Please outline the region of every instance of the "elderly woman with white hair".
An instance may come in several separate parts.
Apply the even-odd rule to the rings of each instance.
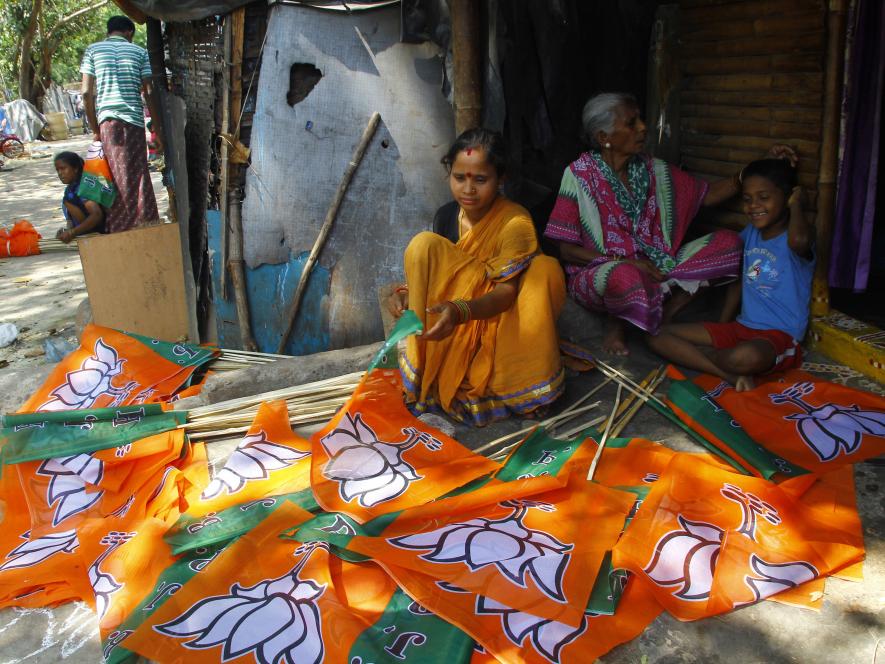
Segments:
[[[609,322],[602,348],[616,354],[627,354],[624,320],[654,335],[700,286],[739,274],[742,244],[736,232],[720,230],[689,242],[683,242],[688,227],[701,206],[714,206],[739,193],[740,175],[712,183],[694,177],[673,166],[643,153],[647,132],[635,97],[622,93],[602,93],[591,98],[583,109],[582,120],[585,138],[592,148],[565,169],[557,201],[545,231],[545,237],[558,241],[568,277],[568,289],[573,298],[587,308],[608,313]],[[787,146],[774,146],[770,154],[795,160],[795,154]]]

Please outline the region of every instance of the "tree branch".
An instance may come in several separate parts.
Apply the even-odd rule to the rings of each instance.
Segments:
[[[49,31],[46,36],[47,40],[51,40],[57,31],[81,16],[101,7],[108,4],[108,0],[101,0],[89,6],[76,11],[60,19]]]

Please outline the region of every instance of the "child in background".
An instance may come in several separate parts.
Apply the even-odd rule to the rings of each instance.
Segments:
[[[796,171],[785,159],[764,159],[750,163],[742,173],[743,208],[750,222],[740,234],[744,242],[742,278],[729,287],[720,322],[665,325],[657,336],[648,336],[649,346],[659,355],[688,368],[719,376],[734,385],[738,392],[754,388],[754,376],[776,370],[784,370],[801,365],[801,349],[798,342],[804,337],[808,321],[811,283],[814,270],[813,229],[803,215],[801,187],[796,186]],[[730,322],[739,308],[741,312],[736,321]]]
[[[56,237],[64,243],[68,243],[77,236],[93,232],[105,233],[105,211],[97,202],[81,199],[77,192],[83,172],[84,160],[75,153],[66,151],[55,155],[54,164],[60,181],[67,186],[64,193],[62,203],[62,210],[67,222],[67,227],[58,231]]]

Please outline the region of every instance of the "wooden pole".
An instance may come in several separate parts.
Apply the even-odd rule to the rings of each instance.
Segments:
[[[477,127],[481,124],[482,102],[482,83],[480,45],[483,41],[480,34],[480,4],[474,0],[452,0],[451,7],[453,66],[454,74],[453,90],[455,117],[455,133],[459,134],[468,129]]]
[[[230,102],[230,106],[235,128],[233,134],[238,140],[242,113],[242,70],[245,30],[245,7],[240,7],[231,13],[231,29],[232,33],[230,69],[230,77],[232,84]]]
[[[291,305],[287,315],[287,325],[279,343],[277,353],[283,353],[287,342],[295,323],[300,305],[313,267],[317,260],[331,229],[350,182],[368,147],[380,121],[380,114],[374,111],[363,133],[359,143],[345,171],[316,240],[301,273]]]
[[[817,183],[818,197],[817,201],[816,238],[817,264],[812,289],[812,302],[811,311],[813,316],[823,316],[829,313],[828,271],[835,212],[836,181],[838,170],[838,150],[846,23],[846,0],[830,0],[827,16],[827,48],[825,72],[820,164]]]
[[[232,34],[230,15],[223,24],[222,101],[221,135],[220,154],[220,177],[219,188],[220,236],[221,242],[219,263],[222,267],[222,273],[220,277],[220,293],[222,300],[227,300],[227,273],[225,269],[227,264],[229,239],[228,218],[229,163],[228,158],[229,152],[227,135],[230,131],[230,97],[231,75],[230,67],[232,44]]]
[[[242,191],[240,184],[240,166],[228,164],[228,193],[227,224],[230,234],[227,250],[229,257],[227,265],[234,293],[241,339],[241,344],[245,350],[257,352],[258,348],[252,334],[249,312],[248,296],[243,258]],[[230,13],[231,27],[231,44],[230,77],[231,82],[229,115],[237,119],[233,135],[233,140],[238,140],[242,100],[242,66],[245,29],[245,8],[241,7]]]
[[[251,328],[243,256],[243,236],[241,212],[242,200],[242,193],[240,189],[234,187],[229,193],[229,218],[231,234],[230,256],[228,266],[234,292],[236,306],[242,346],[246,351],[257,351],[258,347],[253,337]]]

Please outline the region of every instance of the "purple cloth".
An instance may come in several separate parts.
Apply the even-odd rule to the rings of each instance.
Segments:
[[[885,65],[885,4],[881,0],[858,0],[849,32],[853,37],[848,50],[849,61],[845,91],[845,146],[839,175],[832,251],[829,269],[829,286],[862,291],[866,289],[870,270],[873,228],[875,215],[882,113]]]

